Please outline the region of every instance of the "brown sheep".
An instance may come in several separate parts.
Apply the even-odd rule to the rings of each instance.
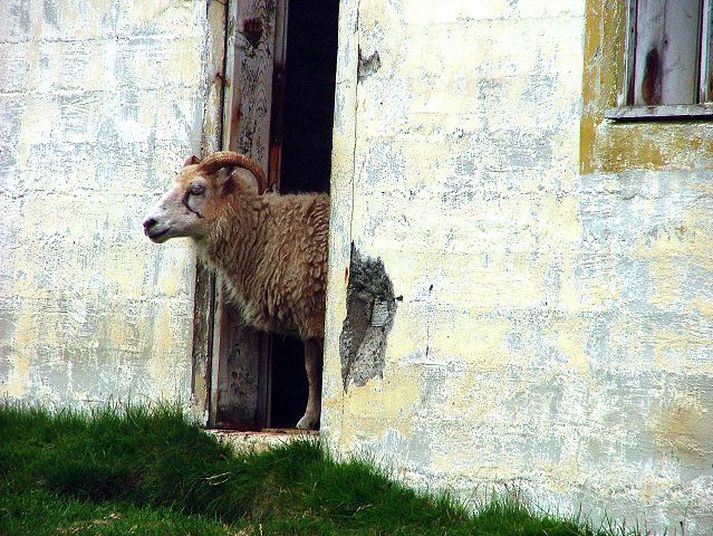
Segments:
[[[297,424],[297,428],[308,429],[318,427],[320,413],[322,354],[324,331],[328,233],[330,202],[327,194],[280,195],[275,193],[265,193],[268,181],[259,165],[244,155],[228,151],[211,154],[200,162],[194,155],[186,161],[172,188],[149,214],[143,223],[145,233],[153,242],[160,243],[175,237],[191,237],[196,245],[198,255],[222,275],[230,298],[238,307],[246,323],[262,331],[281,334],[297,334],[305,343],[305,363],[309,384],[306,412]]]

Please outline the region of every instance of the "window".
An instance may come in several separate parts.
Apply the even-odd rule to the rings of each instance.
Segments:
[[[611,119],[623,120],[713,116],[713,107],[705,104],[713,102],[713,61],[711,15],[712,0],[629,0],[625,64],[625,85],[619,99],[619,107],[607,110],[606,116]]]
[[[713,99],[710,95],[713,47],[711,43],[713,0],[671,2],[669,6],[678,5],[681,12],[686,5],[695,7],[687,24],[668,21],[669,34],[682,26],[695,34],[697,46],[689,57],[689,65],[695,65],[696,76],[689,77],[699,93],[692,92],[686,103],[671,103],[663,89],[663,80],[672,75],[665,68],[650,80],[650,94],[656,95],[656,80],[660,80],[660,104],[635,104],[637,35],[639,39],[639,87],[646,77],[646,59],[651,47],[647,49],[642,37],[649,29],[640,14],[655,4],[651,1],[612,2],[608,0],[586,0],[583,60],[580,135],[580,172],[585,175],[593,173],[618,173],[644,169],[649,170],[686,171],[709,168],[713,160],[713,129],[710,121],[713,117]],[[664,20],[658,31],[665,41],[667,37]],[[669,1],[660,0],[656,5],[663,5],[664,18]],[[660,42],[665,55],[666,43]],[[641,30],[637,33],[637,19]],[[707,86],[699,80],[707,80]]]

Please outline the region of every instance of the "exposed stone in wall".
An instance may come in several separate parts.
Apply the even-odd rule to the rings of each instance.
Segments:
[[[346,300],[346,315],[339,341],[343,389],[347,390],[350,383],[362,387],[369,379],[383,377],[385,362],[385,352],[388,334],[393,324],[396,307],[392,283],[387,275],[382,260],[362,256],[356,248],[352,245]]]
[[[358,80],[362,81],[379,70],[381,66],[381,63],[378,51],[375,51],[367,57],[364,57],[362,49],[359,50],[358,75]]]

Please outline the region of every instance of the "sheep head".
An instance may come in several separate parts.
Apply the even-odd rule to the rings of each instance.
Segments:
[[[175,237],[190,237],[199,240],[207,235],[215,218],[220,214],[225,197],[235,190],[238,181],[248,185],[248,189],[254,190],[256,195],[261,195],[267,189],[267,180],[260,166],[248,157],[234,152],[224,151],[211,154],[201,161],[195,156],[189,157],[176,178],[173,188],[166,193],[159,202],[149,213],[143,223],[144,233],[154,242],[161,243]]]

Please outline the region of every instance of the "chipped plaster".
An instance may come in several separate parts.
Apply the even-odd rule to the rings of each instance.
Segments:
[[[212,45],[204,2],[170,0],[123,3],[116,0],[25,2],[13,0],[0,3],[0,17],[5,21],[0,29],[0,98],[3,118],[0,136],[0,211],[4,215],[0,239],[0,396],[22,401],[79,406],[115,400],[169,400],[187,403],[190,393],[193,280],[193,254],[186,243],[167,249],[156,248],[141,235],[141,220],[146,209],[170,180],[186,154],[199,151],[207,77],[203,67]]]
[[[566,513],[583,512],[597,522],[607,517],[655,530],[705,535],[713,523],[713,475],[708,417],[713,409],[712,230],[711,162],[704,147],[712,147],[708,124],[634,125],[627,130],[601,122],[601,112],[618,91],[612,50],[596,49],[600,39],[612,49],[618,11],[592,1],[534,3],[527,1],[449,2],[434,10],[415,0],[341,2],[332,188],[333,201],[322,436],[336,453],[367,452],[409,483],[429,489],[448,489],[468,501],[517,488],[543,508]],[[352,241],[362,254],[381,259],[400,301],[387,342],[383,377],[342,390],[337,345],[347,297],[348,246]],[[364,74],[364,59],[379,57],[379,67]]]
[[[712,178],[708,125],[613,127],[602,121],[602,109],[615,101],[621,72],[613,44],[622,27],[621,10],[602,10],[595,1],[459,0],[432,7],[416,0],[345,0],[341,3],[333,160],[330,264],[322,436],[336,453],[365,452],[389,465],[398,477],[428,489],[449,489],[466,500],[517,487],[543,507],[570,514],[582,507],[595,521],[605,515],[655,529],[702,534],[713,524],[710,417],[713,406]],[[186,399],[189,395],[194,270],[189,247],[154,248],[140,236],[140,217],[186,153],[199,151],[202,124],[217,124],[208,116],[206,66],[215,64],[204,2],[169,0],[124,5],[116,0],[41,3],[12,0],[0,4],[1,102],[0,144],[0,391],[11,399],[73,405],[117,399]],[[365,255],[382,260],[400,301],[385,350],[383,375],[343,390],[338,342],[345,314],[351,241]],[[359,80],[359,56],[372,67]]]

